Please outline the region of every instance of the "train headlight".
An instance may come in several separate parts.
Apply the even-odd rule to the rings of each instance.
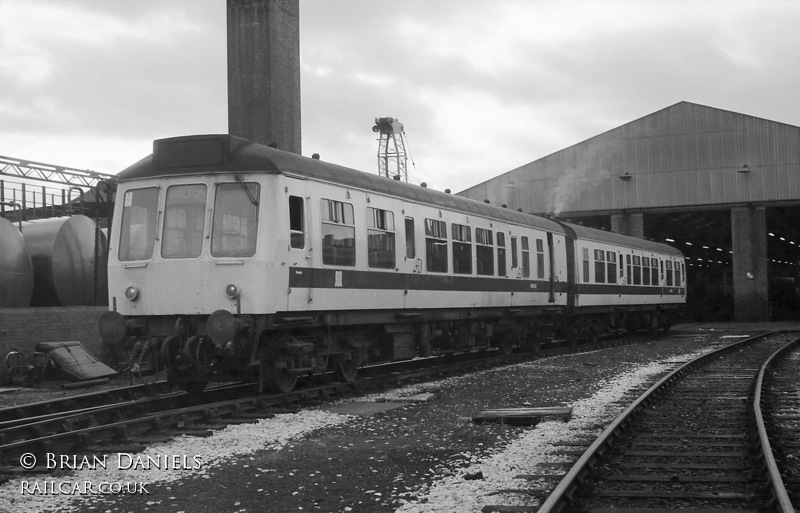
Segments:
[[[137,299],[138,295],[138,290],[136,286],[132,285],[129,285],[125,290],[125,296],[128,300],[133,301]]]
[[[228,284],[225,290],[225,292],[226,296],[231,299],[235,299],[239,294],[239,290],[237,286],[233,284]]]

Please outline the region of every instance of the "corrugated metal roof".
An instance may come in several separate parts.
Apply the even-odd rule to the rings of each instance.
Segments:
[[[800,127],[687,102],[681,102],[611,130],[494,178],[458,194],[480,200],[485,198],[530,212],[566,213],[589,212],[793,200],[800,198]]]

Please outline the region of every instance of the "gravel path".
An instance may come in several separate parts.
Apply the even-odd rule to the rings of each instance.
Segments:
[[[428,402],[409,403],[368,416],[333,414],[330,404],[221,430],[209,438],[184,437],[149,449],[136,468],[116,469],[117,455],[109,456],[107,468],[84,468],[77,472],[37,481],[80,482],[146,482],[147,492],[121,496],[97,495],[82,497],[72,494],[20,493],[23,486],[31,492],[34,480],[14,480],[0,487],[0,511],[16,512],[43,511],[188,513],[280,511],[373,512],[477,512],[485,504],[530,504],[533,499],[520,495],[499,496],[497,490],[536,486],[513,478],[516,474],[535,473],[535,463],[560,458],[546,453],[554,442],[597,433],[623,407],[617,402],[626,391],[653,381],[678,362],[713,345],[729,342],[723,336],[747,333],[740,328],[723,331],[701,331],[689,326],[668,339],[557,357],[406,387],[380,396],[406,396],[426,391],[434,393]],[[533,428],[488,423],[476,424],[468,419],[481,408],[573,406],[572,420],[542,422]],[[375,401],[376,396],[350,400]],[[483,478],[466,480],[479,474]]]

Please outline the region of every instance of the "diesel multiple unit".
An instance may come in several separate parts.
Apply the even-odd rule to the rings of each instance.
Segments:
[[[120,173],[109,248],[108,277],[110,311],[101,320],[101,334],[108,344],[133,336],[156,348],[172,380],[201,384],[215,375],[252,376],[280,391],[292,390],[298,377],[332,368],[340,379],[352,380],[359,366],[369,363],[496,347],[505,352],[559,338],[574,343],[614,331],[640,329],[665,330],[676,321],[680,306],[685,302],[686,278],[683,254],[667,245],[530,215],[288,153],[228,135],[205,135],[156,140],[153,153]]]

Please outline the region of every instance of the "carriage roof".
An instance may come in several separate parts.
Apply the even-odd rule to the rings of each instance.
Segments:
[[[683,254],[677,249],[666,244],[613,232],[591,228],[580,225],[569,223],[560,223],[573,232],[575,237],[580,240],[608,243],[630,248],[675,255],[683,258]]]
[[[286,174],[393,196],[419,203],[541,229],[546,231],[564,234],[565,230],[557,223],[549,219],[495,206],[458,196],[364,172],[283,151],[226,134],[179,137],[155,140],[153,153],[117,174],[119,181],[124,181],[155,177],[217,173],[249,173]]]

